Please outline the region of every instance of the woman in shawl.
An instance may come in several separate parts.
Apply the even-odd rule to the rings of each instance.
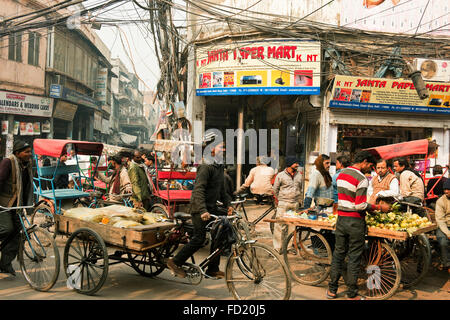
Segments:
[[[315,199],[316,206],[318,206],[317,199],[322,198],[333,199],[333,195],[332,178],[329,172],[329,169],[331,164],[330,157],[322,153],[314,162],[315,166],[311,175],[308,188],[305,195],[304,205],[304,209],[308,209],[311,205],[312,199]]]

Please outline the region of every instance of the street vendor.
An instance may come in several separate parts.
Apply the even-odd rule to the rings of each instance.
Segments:
[[[397,197],[400,193],[399,186],[399,182],[395,175],[389,172],[386,160],[382,159],[378,159],[376,166],[376,171],[377,175],[371,179],[368,189],[367,194],[370,204],[376,204],[379,198]]]
[[[365,298],[358,295],[357,282],[360,270],[361,257],[364,250],[366,229],[366,224],[365,217],[366,211],[380,210],[387,213],[391,207],[387,204],[373,205],[367,202],[367,196],[368,180],[363,173],[370,172],[371,168],[375,161],[371,153],[367,151],[361,151],[356,154],[352,165],[342,170],[337,178],[338,194],[338,218],[336,223],[335,238],[335,247],[332,259],[329,287],[326,293],[327,299],[333,299],[337,297],[340,277],[344,271],[344,263],[346,256],[348,256],[347,271],[348,275],[345,282],[348,289],[347,294],[349,300],[360,300]]]
[[[400,188],[400,194],[404,201],[407,202],[419,205],[421,205],[424,199],[425,193],[424,194],[425,188],[424,183],[420,175],[410,167],[409,163],[405,157],[395,158],[393,164],[396,174],[399,178]]]
[[[93,177],[97,180],[99,180],[109,185],[109,189],[108,191],[110,200],[119,201],[122,199],[119,195],[124,194],[132,194],[132,187],[130,179],[128,175],[127,169],[122,165],[122,160],[120,156],[115,155],[109,158],[109,162],[114,171],[111,175],[107,177],[104,173],[98,171],[98,177]]]
[[[438,228],[436,232],[436,237],[440,245],[441,253],[442,267],[450,272],[450,229],[449,231],[450,225],[450,178],[445,181],[443,188],[444,190],[444,195],[440,197],[436,203],[436,208],[435,215],[436,221]]]

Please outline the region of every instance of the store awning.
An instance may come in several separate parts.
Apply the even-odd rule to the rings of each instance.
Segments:
[[[136,136],[130,135],[123,132],[120,132],[119,135],[122,142],[128,145],[132,145],[136,143],[138,137]]]
[[[398,157],[401,157],[411,155],[428,155],[429,139],[423,139],[421,140],[417,140],[388,145],[365,149],[372,153],[376,157],[387,160]]]

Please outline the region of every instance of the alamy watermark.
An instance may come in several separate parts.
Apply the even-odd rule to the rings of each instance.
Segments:
[[[245,130],[239,129],[225,129],[225,138],[219,129],[209,129],[202,133],[202,122],[194,120],[193,131],[195,139],[193,144],[189,142],[181,143],[171,151],[171,161],[178,165],[182,163],[188,164],[215,163],[230,165],[239,164],[256,164],[257,157],[266,164],[274,168],[278,168],[279,150],[279,129],[258,129],[260,130],[250,129]],[[189,136],[188,130],[184,129],[178,129],[172,134],[175,136]],[[225,152],[217,152],[217,147],[223,143],[225,143]],[[211,138],[205,141],[205,137]]]

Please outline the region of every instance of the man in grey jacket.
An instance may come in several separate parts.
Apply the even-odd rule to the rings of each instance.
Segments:
[[[286,157],[286,169],[278,174],[275,179],[273,187],[274,194],[278,201],[276,216],[281,217],[286,216],[286,213],[290,210],[294,211],[298,209],[301,196],[302,175],[298,171],[299,164],[297,159],[294,157]],[[276,223],[274,227],[273,240],[274,249],[281,253],[281,249],[283,241],[289,233],[293,231],[293,227],[289,225],[283,225]]]

